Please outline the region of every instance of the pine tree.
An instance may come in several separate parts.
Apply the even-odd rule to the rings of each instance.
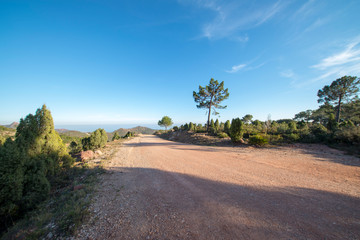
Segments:
[[[199,91],[197,92],[193,91],[193,97],[195,102],[198,103],[197,108],[204,108],[208,110],[207,131],[209,132],[210,120],[210,116],[212,109],[215,116],[219,113],[215,110],[218,109],[224,109],[228,106],[221,106],[220,104],[221,102],[229,97],[228,89],[224,89],[224,84],[223,80],[219,85],[219,83],[216,79],[216,82],[212,77],[209,84],[210,85],[204,86],[206,87],[199,86]]]
[[[341,107],[344,101],[351,101],[358,98],[357,94],[359,91],[360,79],[355,76],[344,76],[332,82],[330,86],[328,85],[324,86],[323,89],[320,89],[317,94],[319,98],[318,101],[320,103],[324,102],[328,104],[336,104],[337,109],[336,118],[336,122],[340,122]]]
[[[224,132],[228,134],[230,137],[230,126],[231,128],[230,120],[228,120],[225,122],[224,131]]]

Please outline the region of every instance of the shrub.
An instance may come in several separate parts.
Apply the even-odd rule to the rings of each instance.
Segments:
[[[113,136],[112,141],[120,139],[120,137],[118,133],[119,132],[115,132]]]
[[[282,136],[278,134],[279,135],[270,135],[269,138],[271,140],[268,140],[272,143],[279,143],[283,141],[283,137]]]
[[[195,130],[195,126],[191,121],[188,126],[189,126],[189,130],[188,128],[189,131],[194,131]]]
[[[348,126],[350,127],[344,127],[339,129],[334,133],[333,138],[334,141],[340,143],[344,143],[356,145],[354,144],[360,144],[360,127],[352,126]]]
[[[268,144],[268,140],[265,136],[259,135],[254,135],[249,138],[249,143],[250,145],[263,146],[267,144]]]
[[[297,132],[297,125],[295,121],[292,121],[288,123],[288,127],[287,132],[288,134],[292,134]]]
[[[90,137],[83,138],[82,141],[83,149],[84,151],[91,150],[95,150],[101,148],[103,148],[106,144],[108,138],[105,130],[100,128],[98,129],[92,133],[91,133]]]
[[[123,138],[128,138],[136,136],[135,135],[135,133],[128,131],[124,136]],[[165,132],[166,132],[166,131],[165,130]]]
[[[217,137],[221,138],[225,138],[229,137],[228,134],[227,134],[224,132],[219,132],[217,135]]]
[[[71,154],[75,154],[78,153],[82,151],[83,147],[81,143],[82,142],[72,141],[69,146],[70,152]]]
[[[214,124],[214,128],[213,131],[214,129],[214,134],[215,134],[219,131],[220,127],[220,124],[218,119],[217,118]]]
[[[283,136],[284,140],[290,143],[295,142],[297,142],[300,138],[299,134],[293,133],[289,134],[284,134]]]
[[[174,126],[173,129],[174,131],[178,131],[180,129],[176,126]]]
[[[315,136],[315,142],[323,142],[328,141],[329,137],[329,131],[323,125],[319,124],[313,124],[310,129],[311,133]]]
[[[243,134],[243,122],[238,118],[234,119],[232,119],[230,130],[230,136],[232,141],[235,142],[240,142],[242,140]]]

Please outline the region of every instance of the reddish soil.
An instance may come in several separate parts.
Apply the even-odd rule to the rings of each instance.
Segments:
[[[107,173],[102,175],[94,201],[90,209],[92,217],[78,232],[77,239],[360,239],[360,162],[358,158],[345,155],[338,151],[321,145],[300,145],[262,149],[249,147],[220,147],[198,146],[167,141],[154,136],[143,136],[127,141],[107,164]]]

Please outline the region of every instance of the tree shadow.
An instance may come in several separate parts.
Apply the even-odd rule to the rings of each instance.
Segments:
[[[317,144],[299,144],[295,147],[300,150],[301,153],[314,156],[318,160],[316,161],[321,161],[332,162],[345,165],[352,166],[360,167],[360,158],[359,158],[355,156],[348,155],[341,151],[336,149],[331,148],[325,145]]]
[[[119,233],[107,233],[112,237],[128,239],[145,239],[151,231],[151,239],[360,239],[360,198],[335,192],[295,187],[276,187],[240,185],[201,178],[191,175],[148,168],[115,168],[112,172],[123,187],[119,194],[115,196],[115,206],[121,206],[123,199],[131,199],[131,204],[127,204],[123,210],[132,212],[132,226],[118,226]],[[122,211],[119,207],[114,211]],[[157,231],[153,231],[154,227]]]

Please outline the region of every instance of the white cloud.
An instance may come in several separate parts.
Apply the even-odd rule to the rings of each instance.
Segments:
[[[244,68],[248,65],[244,64],[238,64],[240,65],[236,65],[231,68],[232,69],[225,72],[231,73],[235,73]]]
[[[182,3],[189,3],[198,7],[211,10],[211,11],[215,12],[215,16],[212,21],[205,23],[202,28],[201,37],[205,37],[209,39],[218,39],[232,37],[238,34],[240,30],[245,30],[257,27],[263,24],[271,19],[282,10],[285,5],[282,1],[266,4],[264,2],[246,1],[248,2],[232,0],[223,1],[219,0],[199,0],[195,1],[179,0]],[[244,42],[248,41],[248,37],[243,37],[238,39]]]
[[[329,79],[334,80],[345,75],[359,76],[360,72],[360,36],[356,37],[358,38],[353,39],[343,46],[343,50],[329,56],[325,57],[317,64],[311,66],[312,69],[318,70],[320,75],[306,82],[300,84],[301,86],[310,84],[316,82],[320,81],[329,80]]]
[[[324,70],[330,67],[343,65],[349,63],[354,62],[358,62],[360,59],[360,47],[359,42],[360,44],[360,39],[358,39],[348,44],[344,50],[338,53],[332,55],[323,59],[320,63],[312,66],[312,67],[317,69]]]

